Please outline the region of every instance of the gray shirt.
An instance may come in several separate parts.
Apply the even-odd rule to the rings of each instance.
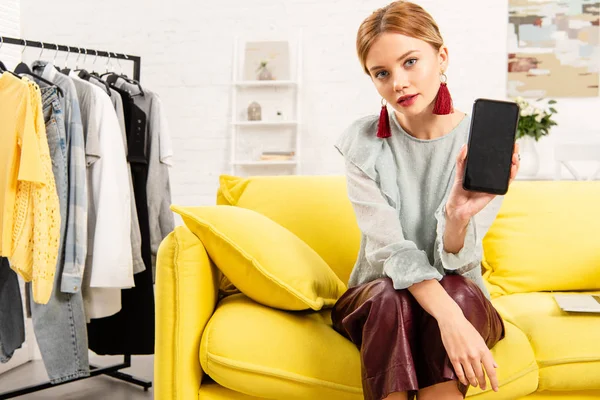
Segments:
[[[456,254],[444,252],[443,237],[446,222],[444,206],[455,178],[456,159],[462,145],[467,142],[471,117],[467,116],[450,132],[439,138],[431,140],[420,140],[405,132],[396,119],[394,113],[390,113],[392,136],[386,139],[376,137],[378,116],[370,116],[355,121],[342,135],[335,146],[345,158],[348,196],[353,206],[361,233],[361,243],[357,260],[348,283],[350,287],[362,284],[386,276],[391,278],[396,289],[404,289],[416,283],[430,279],[441,280],[446,273],[460,274],[474,281],[489,299],[489,294],[481,277],[482,240],[496,215],[502,200],[499,196],[469,222],[463,248]]]

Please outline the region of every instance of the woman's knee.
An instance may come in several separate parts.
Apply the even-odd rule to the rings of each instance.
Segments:
[[[485,297],[479,288],[470,280],[460,275],[445,275],[440,282],[440,283],[449,295],[459,306],[463,311],[466,307],[470,307],[480,305],[485,299]]]
[[[372,302],[379,307],[390,311],[394,309],[398,309],[405,308],[410,301],[410,294],[407,289],[397,290],[394,288],[392,280],[389,278],[382,278],[374,281],[374,290],[375,292],[371,299]]]
[[[464,315],[472,322],[479,320],[487,321],[487,314],[489,311],[486,298],[477,285],[467,278],[460,275],[446,275],[440,282],[446,291],[462,310]]]

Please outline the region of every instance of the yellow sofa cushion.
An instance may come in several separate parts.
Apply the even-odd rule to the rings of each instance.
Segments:
[[[550,392],[546,391],[533,393],[533,394],[520,398],[519,400],[596,400],[600,398],[600,390],[585,390],[587,391],[563,392]]]
[[[330,311],[292,313],[274,309],[258,304],[242,294],[227,297],[220,302],[202,337],[200,351],[200,360],[203,370],[217,382],[226,387],[255,397],[290,399],[362,400],[362,390],[360,376],[360,360],[353,344],[331,328]]]
[[[598,233],[600,217],[600,182],[548,181],[543,182],[515,181],[505,197],[498,215],[483,241],[485,256],[483,264],[487,271],[485,275],[493,297],[505,294],[542,291],[600,290],[600,247],[598,239]]]
[[[330,311],[293,313],[272,309],[256,303],[240,293],[229,297],[220,302],[202,337],[200,351],[200,360],[203,370],[222,386],[251,396],[269,398],[295,399],[362,400],[361,366],[359,349],[331,327]],[[499,342],[492,351],[499,365],[498,372],[503,398],[517,398],[536,390],[538,372],[532,350],[524,334],[511,324],[506,323],[506,338]],[[481,400],[494,395],[489,389],[484,393],[472,387],[469,395]]]
[[[528,337],[535,354],[536,359],[540,369],[539,380],[539,390],[562,391],[600,389],[600,315],[590,315],[572,314],[564,312],[558,307],[551,293],[524,293],[500,297],[493,300],[493,304],[504,318],[519,327]]]
[[[303,310],[308,309],[319,310],[324,307],[332,306],[346,290],[345,286],[319,255],[293,233],[266,217],[254,211],[230,206],[186,207],[172,206],[173,211],[181,215],[186,225],[202,242],[211,258],[222,272],[240,291],[256,301],[272,307],[288,310]]]
[[[360,233],[352,206],[347,196],[345,176],[274,176],[246,178],[224,175],[220,179],[220,185],[217,196],[217,204],[232,205],[253,210],[266,216],[293,232],[319,254],[343,282],[347,282],[357,257],[360,243]]]

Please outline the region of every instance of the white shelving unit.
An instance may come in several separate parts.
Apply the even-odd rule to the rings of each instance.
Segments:
[[[291,160],[285,160],[281,161],[247,161],[245,162],[241,161],[237,161],[233,164],[240,166],[255,166],[276,165],[297,165],[297,161]]]
[[[302,66],[302,37],[301,32],[292,38],[281,38],[250,40],[236,37],[234,41],[231,89],[231,100],[230,143],[231,147],[230,160],[230,171],[232,175],[264,175],[301,174],[301,110]],[[245,68],[249,68],[245,63],[246,47],[249,43],[253,46],[268,45],[279,42],[288,42],[288,61],[289,75],[278,79],[276,72],[274,80],[249,80]],[[268,99],[273,104],[289,105],[281,118],[277,118],[273,112],[262,106],[262,121],[247,121],[247,108],[250,102],[250,98],[262,105],[261,101]],[[294,151],[293,160],[260,160],[261,151]],[[277,147],[277,138],[282,142],[288,137],[287,146]],[[245,151],[239,151],[239,145],[244,145]]]

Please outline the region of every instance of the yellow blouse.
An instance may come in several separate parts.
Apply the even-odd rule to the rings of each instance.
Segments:
[[[9,144],[8,148],[0,151],[8,156],[13,162],[0,164],[0,197],[4,196],[4,202],[0,204],[0,210],[3,217],[0,221],[2,244],[0,255],[8,257],[11,267],[27,281],[32,281],[34,302],[46,305],[52,292],[60,237],[60,217],[59,204],[46,134],[39,87],[33,82],[25,78],[21,80],[5,72],[0,78],[0,97],[2,105],[0,109],[0,117],[3,122],[15,120],[16,132],[4,129],[0,131],[0,142]],[[14,102],[12,110],[4,100],[5,95]],[[15,98],[19,101],[15,107]]]

